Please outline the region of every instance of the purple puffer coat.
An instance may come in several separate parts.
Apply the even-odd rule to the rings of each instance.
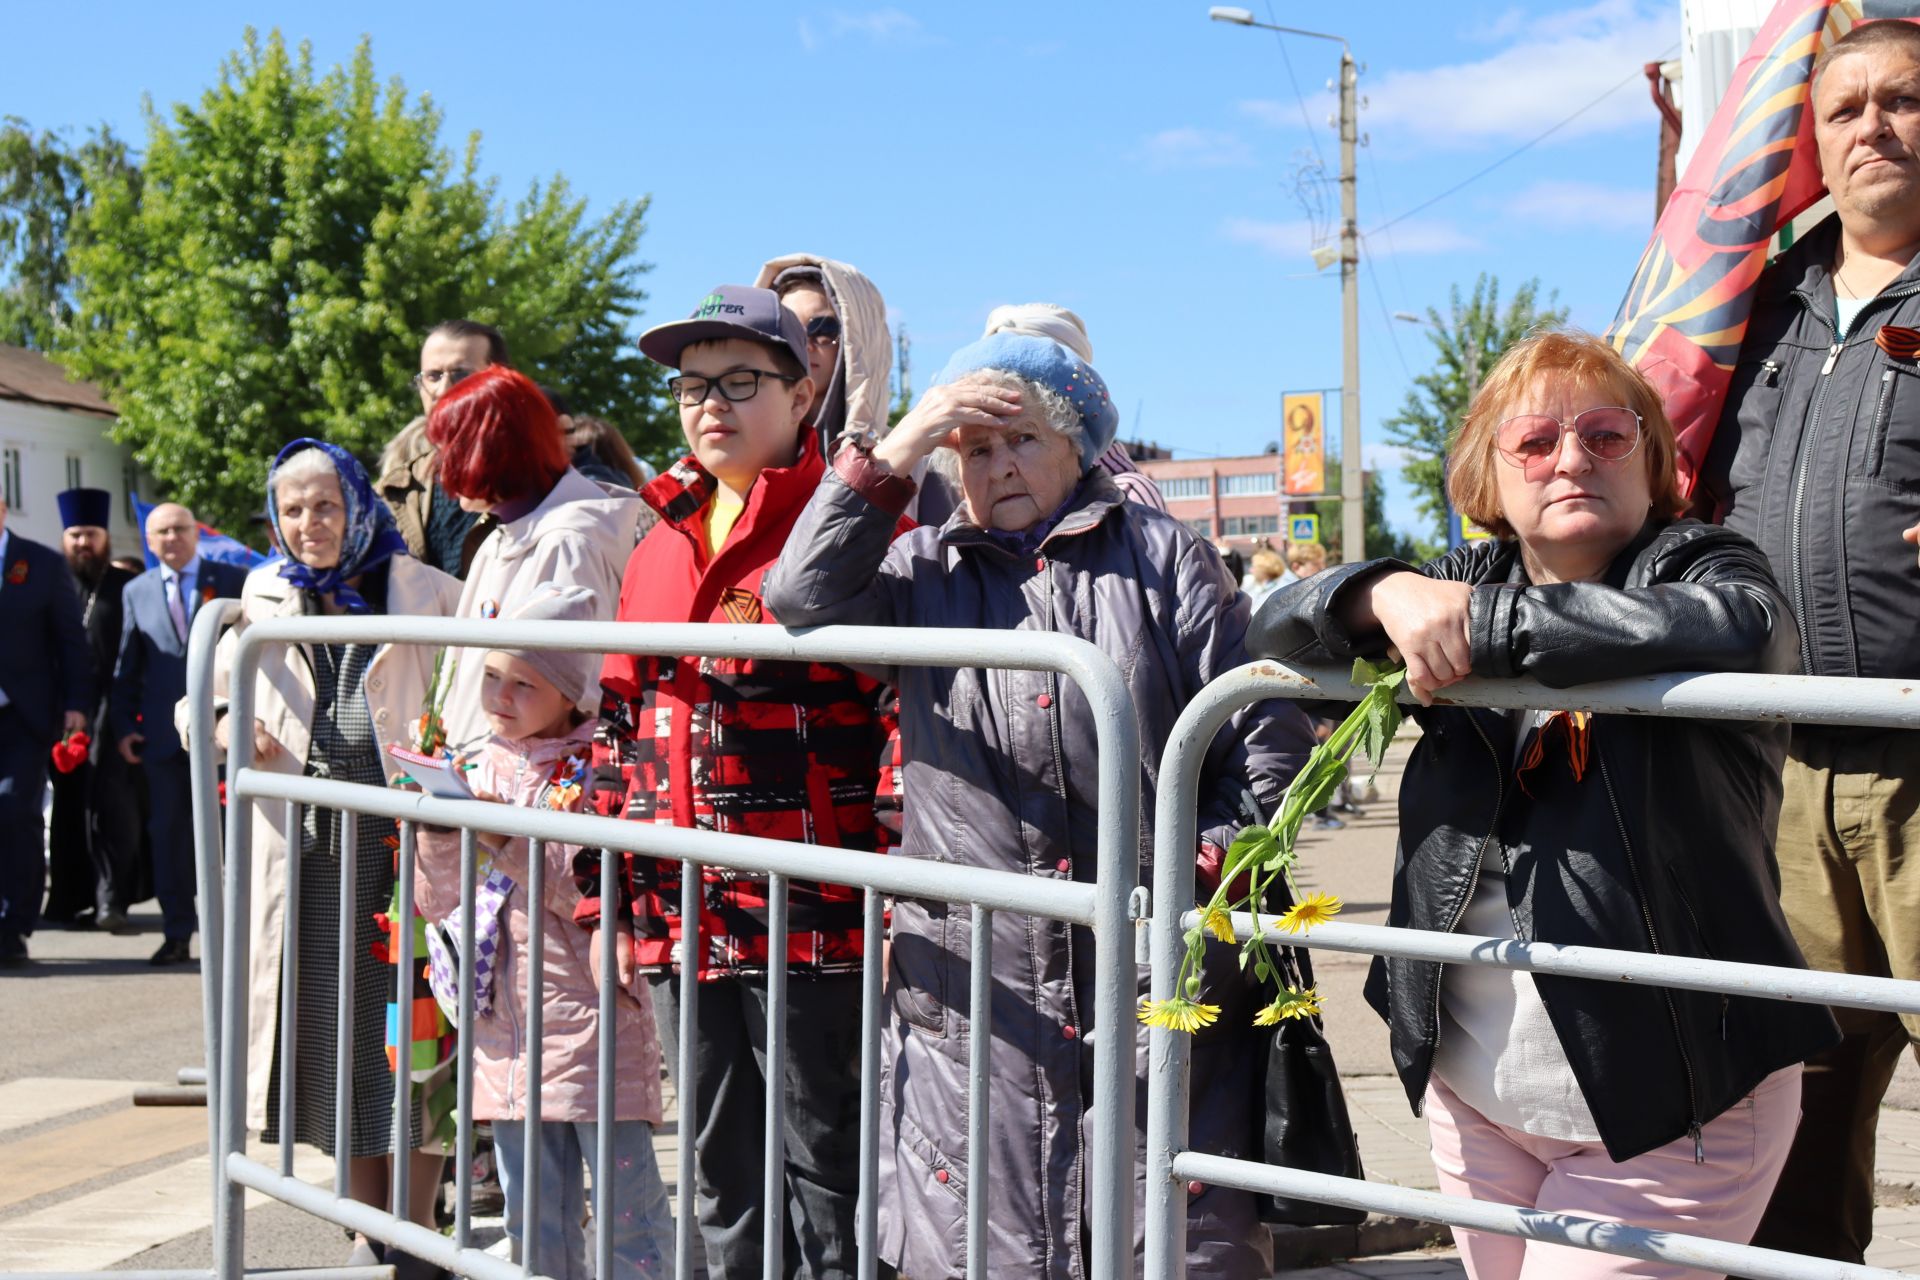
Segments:
[[[997,628],[1076,635],[1097,645],[1118,664],[1134,696],[1142,745],[1140,875],[1147,882],[1159,753],[1185,704],[1214,677],[1243,663],[1249,608],[1214,551],[1171,516],[1126,502],[1105,472],[1090,473],[1038,549],[1020,555],[958,514],[942,528],[921,527],[894,541],[894,515],[847,482],[861,470],[846,454],[809,503],[764,591],[767,604],[784,625],[859,624]],[[903,667],[896,673],[905,771],[904,855],[1087,881],[1095,874],[1097,755],[1092,709],[1077,687],[1048,673]],[[1083,1242],[1088,1175],[1082,1153],[1092,1089],[1090,930],[1006,912],[995,916],[991,1128],[990,1269],[1003,1280],[1089,1280]],[[902,900],[892,908],[891,1012],[883,1054],[880,1251],[915,1280],[962,1276],[965,1266],[969,908]],[[1265,702],[1242,713],[1213,745],[1202,780],[1200,834],[1223,847],[1258,812],[1270,813],[1314,743],[1306,717],[1288,702]],[[1197,1149],[1260,1158],[1251,1003],[1232,1009],[1196,1043],[1192,1139]],[[1190,1201],[1190,1276],[1249,1279],[1271,1275],[1270,1239],[1246,1193],[1208,1187]],[[1134,1023],[1139,1077],[1145,1091],[1145,1031]]]

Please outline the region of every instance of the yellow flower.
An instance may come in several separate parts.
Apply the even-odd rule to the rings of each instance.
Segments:
[[[1211,904],[1205,909],[1202,923],[1205,930],[1220,941],[1230,943],[1237,941],[1229,912],[1223,907],[1217,904]]]
[[[1289,909],[1278,921],[1279,927],[1289,932],[1299,932],[1316,924],[1324,923],[1332,919],[1342,908],[1341,900],[1337,896],[1320,892],[1313,892]]]
[[[1220,1007],[1180,997],[1157,1001],[1142,999],[1138,1016],[1143,1023],[1190,1034],[1215,1022],[1220,1011]]]
[[[1270,1026],[1289,1018],[1301,1019],[1318,1015],[1321,1011],[1321,1003],[1316,988],[1309,988],[1303,991],[1286,988],[1271,1003],[1260,1010],[1253,1019],[1255,1026]]]

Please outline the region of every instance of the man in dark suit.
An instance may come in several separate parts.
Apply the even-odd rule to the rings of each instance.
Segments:
[[[155,893],[162,909],[164,941],[151,959],[155,966],[190,962],[189,940],[195,929],[195,851],[188,752],[174,729],[174,707],[185,694],[187,640],[194,614],[201,605],[213,599],[238,597],[247,574],[243,568],[199,557],[199,529],[191,510],[168,502],[149,512],[146,529],[147,544],[161,563],[128,583],[122,595],[123,625],[108,711],[120,756],[129,763],[143,766],[148,786]]]
[[[25,939],[34,929],[45,884],[45,826],[43,816],[49,752],[64,736],[84,729],[91,693],[79,604],[71,576],[60,554],[6,530],[7,503],[0,497],[0,641],[0,967],[18,967],[30,962]]]
[[[87,710],[91,743],[87,755],[65,772],[54,768],[48,892],[41,920],[76,927],[124,928],[126,908],[150,895],[149,874],[143,860],[138,772],[109,743],[105,718],[106,702],[121,635],[123,587],[136,575],[111,564],[109,527],[113,498],[107,490],[78,487],[56,495],[63,525],[62,548],[79,597],[93,697]]]

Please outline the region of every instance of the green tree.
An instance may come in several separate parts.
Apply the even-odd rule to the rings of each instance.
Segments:
[[[426,96],[410,102],[401,81],[377,82],[369,43],[363,41],[348,66],[317,75],[306,44],[291,56],[277,30],[262,40],[251,30],[197,104],[147,111],[147,144],[139,183],[106,171],[85,174],[91,197],[72,244],[76,313],[72,340],[55,353],[75,374],[103,383],[122,413],[116,432],[170,496],[235,529],[260,505],[266,464],[282,444],[301,435],[322,436],[368,459],[419,411],[409,383],[422,333],[439,320],[466,315],[503,329],[518,368],[567,392],[578,406],[620,423],[642,455],[663,452],[665,415],[657,374],[624,336],[646,297],[638,282],[649,266],[636,258],[648,200],[620,202],[595,220],[559,175],[509,206],[477,171],[478,134],[457,163],[439,141],[441,116]]]
[[[97,128],[77,147],[56,131],[34,132],[23,119],[0,118],[0,280],[0,342],[45,351],[56,347],[73,320],[73,294],[69,250],[75,234],[75,222],[89,202],[88,173],[114,174],[137,188],[139,178],[123,143],[104,127]]]
[[[1469,298],[1463,299],[1458,285],[1451,290],[1449,313],[1444,318],[1432,307],[1427,312],[1428,337],[1434,348],[1434,367],[1416,378],[1400,410],[1383,424],[1391,441],[1406,452],[1408,459],[1401,475],[1413,486],[1421,513],[1430,519],[1444,546],[1446,534],[1445,459],[1453,436],[1481,379],[1510,347],[1535,330],[1565,324],[1567,311],[1552,305],[1558,294],[1549,294],[1542,305],[1539,280],[1531,279],[1519,286],[1503,309],[1497,277],[1481,274]]]

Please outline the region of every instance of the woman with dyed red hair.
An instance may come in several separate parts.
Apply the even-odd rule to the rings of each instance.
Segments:
[[[633,547],[641,503],[633,495],[617,496],[572,469],[554,410],[534,382],[515,370],[495,365],[461,381],[434,406],[426,432],[438,454],[439,484],[467,510],[479,512],[492,527],[471,562],[456,616],[488,618],[510,615],[542,584],[581,586],[593,594],[601,618],[613,618],[623,566]],[[453,672],[441,711],[450,747],[483,741],[489,732],[480,703],[483,650],[449,650]]]

